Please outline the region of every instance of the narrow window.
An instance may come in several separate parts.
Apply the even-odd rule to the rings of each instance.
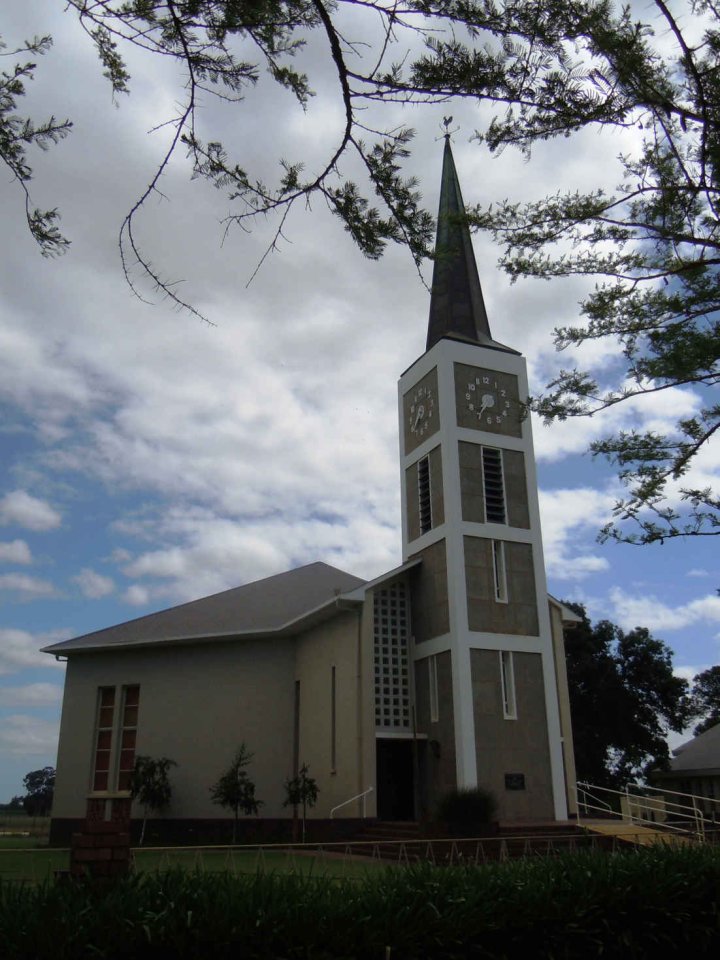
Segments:
[[[96,737],[92,787],[93,791],[107,791],[109,786],[110,767],[115,708],[115,687],[100,687],[98,693],[98,701],[96,725]]]
[[[296,679],[294,690],[294,718],[293,741],[293,776],[298,777],[300,767],[299,763],[300,751],[300,681]]]
[[[506,510],[503,471],[502,466],[502,453],[498,448],[482,447],[482,462],[484,493],[485,515],[486,522],[501,523],[506,523]]]
[[[418,489],[419,519],[420,533],[423,534],[429,531],[432,526],[432,513],[429,457],[424,457],[418,463]]]
[[[430,722],[438,722],[439,718],[439,704],[438,689],[437,666],[437,656],[433,655],[428,658],[429,683]]]
[[[134,768],[139,706],[140,689],[137,685],[123,687],[123,698],[120,729],[119,734],[119,746],[117,787],[118,791],[126,791],[130,789],[132,773]]]
[[[500,651],[500,665],[501,681],[503,704],[503,713],[505,719],[517,719],[513,659],[512,651]]]
[[[508,603],[504,542],[494,540],[492,543],[494,582],[495,598],[497,602]]]
[[[336,773],[336,667],[333,665],[331,669],[331,764],[331,773]]]

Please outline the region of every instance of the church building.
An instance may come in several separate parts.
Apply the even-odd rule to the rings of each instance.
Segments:
[[[162,816],[202,835],[204,825],[227,818],[229,812],[211,802],[210,788],[229,767],[241,742],[253,756],[247,772],[255,784],[263,819],[288,819],[285,784],[306,763],[320,790],[311,818],[324,821],[376,817],[385,820],[417,820],[431,815],[440,798],[451,790],[478,786],[493,792],[502,821],[563,820],[574,812],[574,764],[562,629],[577,616],[547,594],[531,427],[523,406],[528,394],[525,361],[518,351],[492,338],[450,145],[446,137],[426,351],[400,376],[398,396],[402,508],[402,564],[369,582],[319,562],[47,647],[45,652],[67,660],[51,837],[60,841],[84,819],[124,819],[130,811],[129,782],[136,756],[171,757],[172,800]]]

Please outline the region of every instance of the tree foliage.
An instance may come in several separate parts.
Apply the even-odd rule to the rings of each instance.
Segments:
[[[592,626],[581,604],[566,603],[582,617],[582,622],[564,633],[577,775],[579,780],[610,788],[621,788],[627,783],[642,779],[647,768],[665,768],[670,760],[666,738],[669,731],[680,732],[687,726],[693,710],[687,681],[674,675],[672,667],[672,652],[663,641],[653,637],[646,628],[637,627],[627,633],[605,619]]]
[[[693,705],[695,714],[702,717],[701,722],[693,729],[696,736],[704,732],[720,722],[720,666],[716,665],[702,672],[694,677],[692,683],[692,693]]]
[[[48,766],[43,768],[29,772],[23,777],[23,784],[26,792],[22,799],[22,803],[26,813],[30,816],[49,816],[52,808],[55,783],[55,768]]]
[[[24,193],[27,224],[44,257],[64,252],[69,242],[60,232],[58,225],[59,216],[56,209],[42,210],[33,206],[29,186],[33,173],[28,156],[28,147],[35,146],[44,150],[67,135],[72,126],[69,120],[59,121],[53,116],[37,124],[30,118],[23,116],[18,112],[18,99],[25,94],[27,83],[33,78],[37,64],[34,60],[26,60],[23,56],[37,57],[47,52],[53,43],[50,36],[34,37],[22,47],[8,51],[0,38],[0,56],[12,58],[23,57],[15,62],[9,71],[0,70],[0,159],[6,166]]]
[[[237,824],[240,811],[245,815],[256,814],[263,802],[255,798],[255,784],[250,778],[246,770],[253,757],[243,741],[238,749],[231,764],[210,789],[212,802],[232,810],[234,815],[232,843],[237,841]]]
[[[170,768],[177,765],[174,761],[166,757],[154,758],[144,755],[136,756],[130,787],[132,798],[141,804],[143,808],[143,820],[139,845],[143,844],[149,811],[161,811],[169,805],[171,797],[172,790],[169,780],[169,772]]]
[[[277,240],[293,207],[317,197],[329,205],[365,255],[376,259],[390,241],[407,245],[418,265],[429,253],[434,230],[413,178],[402,174],[413,131],[382,125],[382,104],[435,104],[457,99],[492,107],[475,138],[494,154],[513,146],[529,156],[535,144],[592,130],[628,131],[634,134],[619,162],[616,190],[563,191],[524,205],[511,199],[471,213],[471,221],[506,245],[502,263],[512,277],[596,277],[597,284],[581,305],[580,322],[555,331],[559,349],[607,339],[623,359],[613,380],[602,383],[580,369],[563,370],[533,406],[547,421],[590,416],[630,399],[682,387],[698,390],[694,411],[666,431],[623,431],[594,443],[592,450],[616,463],[627,488],[602,535],[634,543],[720,533],[720,496],[705,481],[693,482],[689,468],[719,429],[720,408],[707,388],[718,383],[720,227],[720,11],[713,0],[652,0],[643,7],[618,5],[610,0],[365,0],[67,0],[97,51],[116,97],[132,89],[126,59],[130,47],[178,64],[185,78],[176,116],[157,120],[174,131],[168,151],[121,227],[121,246],[127,278],[136,263],[171,300],[192,310],[138,246],[133,226],[143,202],[155,191],[173,152],[183,145],[189,152],[194,172],[225,192],[232,206],[227,223],[246,225],[259,215],[278,214]],[[336,138],[318,168],[306,171],[302,156],[280,157],[274,177],[267,163],[261,177],[248,170],[247,157],[231,155],[216,129],[204,130],[200,108],[208,97],[219,98],[229,109],[252,110],[252,92],[264,71],[306,109],[313,95],[313,78],[302,68],[315,69],[322,83],[322,52],[334,71],[343,111]],[[22,153],[27,143],[43,144],[68,132],[63,123],[24,128],[14,109],[22,88],[9,89],[0,121],[4,162],[20,149],[19,182],[25,187],[31,173]],[[363,175],[347,180],[340,169],[353,157]],[[46,252],[59,247],[62,239],[50,229],[44,242]],[[312,41],[314,57],[300,66],[298,57]],[[48,37],[32,48],[42,53]]]

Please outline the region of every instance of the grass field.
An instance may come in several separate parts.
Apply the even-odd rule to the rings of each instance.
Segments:
[[[171,869],[210,872],[229,872],[235,874],[273,873],[282,874],[293,874],[351,879],[364,877],[375,871],[387,869],[376,861],[359,859],[335,853],[330,854],[280,851],[263,848],[257,849],[200,848],[144,849],[134,848],[133,853],[133,869],[140,872],[161,871]],[[33,843],[32,838],[0,836],[0,879],[37,883],[52,877],[56,871],[69,869],[69,851],[65,849],[52,849],[43,844]]]

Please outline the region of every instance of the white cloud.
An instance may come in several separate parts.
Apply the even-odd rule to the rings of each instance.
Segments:
[[[707,669],[712,665],[708,664],[702,664],[695,666],[682,665],[673,667],[673,674],[690,682],[700,673]]]
[[[123,600],[127,603],[133,606],[145,606],[149,603],[151,598],[150,591],[142,585],[134,584],[127,588],[123,596]]]
[[[19,573],[0,574],[0,592],[7,592],[12,600],[26,600],[57,595],[58,591],[54,585],[49,581]]]
[[[38,682],[19,686],[6,686],[0,688],[0,708],[17,707],[35,707],[54,706],[59,705],[62,699],[63,689],[61,685],[49,683]]]
[[[694,568],[686,572],[686,577],[701,578],[706,578],[712,575],[710,573],[707,569]]]
[[[35,497],[22,490],[16,490],[6,494],[0,501],[0,523],[6,524],[15,524],[34,531],[45,531],[55,529],[61,525],[61,515],[45,501]]]
[[[32,563],[32,559],[31,552],[26,542],[17,538],[16,540],[8,542],[0,542],[0,562],[26,565]]]
[[[132,554],[126,548],[116,548],[112,553],[109,559],[113,562],[119,564],[129,562],[132,558]]]
[[[16,673],[25,668],[64,668],[64,666],[49,655],[40,652],[41,647],[70,638],[73,632],[65,630],[33,634],[29,631],[13,628],[0,628],[0,675],[7,675]]]
[[[109,595],[113,593],[115,589],[114,581],[110,577],[104,576],[89,568],[83,568],[78,575],[72,578],[73,582],[77,583],[80,588],[83,595],[88,598],[95,599],[101,598]]]
[[[151,601],[175,602],[204,596],[308,562],[320,559],[360,576],[370,578],[400,562],[397,532],[393,526],[383,524],[370,513],[347,519],[331,514],[327,516],[300,515],[293,524],[287,516],[250,518],[240,522],[213,515],[210,511],[174,509],[157,523],[147,523],[148,539],[168,545],[141,554],[123,568],[124,575],[144,581],[130,586],[123,597],[131,605],[144,605]]]
[[[669,606],[654,596],[632,597],[617,586],[610,591],[610,599],[614,609],[614,617],[624,629],[630,629],[636,626],[644,626],[651,630],[669,630],[682,629],[694,624],[703,623],[707,624],[720,622],[720,597],[716,595],[708,595],[675,607]]]
[[[566,489],[544,489],[539,491],[540,508],[546,569],[549,576],[566,580],[583,580],[593,573],[607,569],[609,565],[607,558],[602,555],[603,548],[596,543],[591,547],[583,538],[596,531],[605,518],[612,505],[613,497],[595,488],[579,487]]]
[[[13,714],[4,717],[0,726],[0,754],[39,756],[55,756],[59,730],[57,722],[45,720],[31,715],[19,714]]]

